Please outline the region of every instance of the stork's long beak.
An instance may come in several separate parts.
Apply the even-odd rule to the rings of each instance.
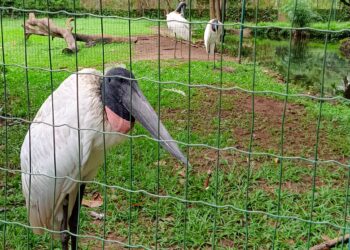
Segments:
[[[158,139],[158,116],[137,85],[133,83],[131,92],[129,86],[129,95],[124,92],[123,99],[123,103],[128,110],[132,115],[137,120],[149,131],[153,138]],[[159,139],[162,146],[170,153],[180,161],[187,165],[187,158],[183,155],[178,146],[164,126],[160,120],[159,123]]]

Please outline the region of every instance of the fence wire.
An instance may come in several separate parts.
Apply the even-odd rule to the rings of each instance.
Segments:
[[[185,43],[181,42],[181,58],[171,58],[175,39],[167,32],[167,21],[162,18],[161,1],[158,0],[157,17],[131,17],[132,5],[128,0],[128,16],[108,15],[102,0],[98,1],[98,13],[76,11],[78,2],[73,1],[73,11],[50,11],[56,3],[46,0],[46,10],[27,8],[25,0],[20,8],[4,4],[0,5],[2,90],[3,99],[0,108],[0,167],[1,187],[0,224],[3,249],[55,249],[61,245],[56,236],[64,232],[77,237],[78,245],[88,248],[126,247],[147,249],[170,248],[221,248],[225,249],[276,248],[310,248],[328,238],[344,237],[340,245],[341,249],[346,247],[345,235],[349,233],[348,216],[350,174],[348,136],[349,100],[340,95],[327,93],[329,69],[332,65],[327,61],[332,36],[350,31],[346,29],[331,30],[331,25],[338,3],[332,0],[326,28],[296,27],[294,16],[290,26],[263,24],[259,21],[259,0],[255,1],[254,23],[245,21],[246,1],[242,1],[240,23],[223,19],[225,39],[217,47],[220,54],[218,68],[212,69],[201,39],[208,20],[192,20],[193,2],[188,0],[188,21],[176,21],[188,25],[190,37]],[[156,138],[149,136],[140,125],[126,134],[108,131],[106,117],[102,116],[102,130],[83,126],[84,115],[81,111],[80,90],[83,85],[78,76],[95,76],[103,79],[107,68],[123,63],[133,74],[158,115]],[[45,177],[53,182],[53,212],[56,207],[56,196],[63,190],[56,190],[58,181],[68,181],[77,185],[77,199],[101,199],[103,204],[95,207],[82,207],[78,203],[77,234],[68,230],[55,230],[55,216],[52,216],[52,227],[37,227],[30,225],[31,210],[26,208],[21,186],[21,176],[29,176],[29,202],[32,195],[32,177]],[[292,80],[292,68],[296,35],[311,31],[324,35],[318,85],[312,87],[296,86]],[[261,31],[275,28],[288,32],[286,59],[282,58],[286,71],[278,74],[270,73],[278,70],[278,65],[264,65],[260,61]],[[52,128],[52,134],[46,143],[53,146],[52,158],[53,175],[33,170],[32,148],[33,144],[32,124]],[[67,20],[65,24],[75,39],[81,33],[100,36],[101,41],[114,35],[127,39],[120,43],[84,44],[74,39],[75,50],[69,55],[61,53],[64,43],[50,33],[54,26],[64,27],[64,18],[72,17],[73,28]],[[75,75],[75,107],[71,107],[75,121],[69,124],[57,120],[54,92],[70,74]],[[95,180],[86,180],[83,168],[86,149],[81,136],[88,132],[102,137],[103,164]],[[69,146],[57,140],[56,132],[64,128],[76,135],[77,163],[78,175],[60,175],[57,168],[64,159],[57,158],[57,150]],[[29,13],[35,13],[36,18],[50,18],[53,22],[47,22],[48,36],[40,37],[26,34],[25,28]],[[187,157],[186,165],[179,163],[161,149],[161,142],[176,142]],[[32,120],[47,96],[51,102],[51,122]],[[28,130],[29,172],[20,169],[20,154],[24,136]],[[126,142],[108,151],[108,138],[117,135],[125,138]],[[175,139],[163,140],[160,136],[161,120]],[[102,74],[81,72],[81,68],[98,68]],[[134,78],[119,76],[132,86]],[[43,229],[44,235],[32,234],[33,229]],[[245,38],[245,30],[251,30],[251,38]],[[284,75],[282,83],[275,80],[280,75]],[[298,0],[294,0],[294,13],[298,7]],[[134,92],[131,86],[130,103]],[[349,65],[344,65],[345,70],[349,71]],[[313,124],[316,130],[308,129]],[[80,191],[86,186],[85,194]],[[295,114],[295,120],[288,118]],[[96,220],[96,213],[102,217]],[[225,7],[221,15],[225,17]]]

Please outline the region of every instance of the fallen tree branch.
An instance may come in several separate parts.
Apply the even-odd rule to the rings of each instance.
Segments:
[[[65,28],[56,26],[51,19],[45,18],[37,19],[34,13],[29,13],[29,19],[25,23],[24,27],[25,31],[25,36],[27,40],[31,35],[50,36],[53,38],[62,38],[66,41],[67,47],[62,51],[68,53],[73,53],[79,49],[76,46],[76,41],[85,42],[86,46],[90,47],[96,44],[101,43],[107,44],[110,43],[122,43],[129,42],[129,38],[125,37],[120,37],[108,35],[98,35],[78,34],[72,33],[73,29],[71,23],[75,18],[68,18],[65,24]],[[136,43],[138,38],[132,37],[130,39],[131,42]]]
[[[118,37],[104,34],[102,38],[102,35],[96,35],[78,34],[77,32],[76,36],[74,33],[73,35],[77,41],[80,41],[85,42],[88,47],[92,46],[98,43],[102,43],[103,42],[104,44],[115,43],[125,43],[129,42],[129,38],[125,37]],[[131,37],[131,41],[132,43],[136,43],[138,39],[134,37]]]
[[[77,50],[75,42],[75,38],[74,38],[70,29],[68,27],[67,29],[61,28],[55,25],[50,19],[46,18],[38,19],[36,18],[34,13],[29,13],[29,18],[25,23],[25,35],[26,39],[30,39],[29,38],[32,34],[44,36],[49,36],[62,38],[66,41],[67,45],[66,51],[72,53],[76,51]]]
[[[334,247],[339,244],[343,242],[345,243],[349,241],[350,235],[350,234],[347,234],[343,236],[345,237],[340,237],[330,240],[324,242],[318,245],[311,247],[310,250],[328,250],[333,247]]]
[[[122,43],[129,42],[129,38],[127,37],[119,37],[106,34],[103,34],[103,36],[99,34],[98,35],[94,34],[78,34],[80,33],[74,34],[73,32],[73,35],[77,41],[85,42],[87,44],[86,45],[90,46],[94,44],[101,43],[103,42],[104,44],[113,43]],[[73,18],[68,18],[66,22],[66,27],[71,29],[73,31],[73,27],[69,24],[75,19]],[[130,37],[132,38],[130,39],[132,43],[136,43],[138,39],[134,37]]]

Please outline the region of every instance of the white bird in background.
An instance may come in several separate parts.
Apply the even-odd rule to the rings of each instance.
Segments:
[[[154,138],[158,138],[158,116],[141,91],[132,73],[123,68],[111,68],[103,78],[101,73],[93,69],[85,69],[68,77],[47,99],[42,105],[28,131],[21,149],[22,189],[25,196],[30,223],[35,233],[43,233],[46,229],[58,231],[68,230],[68,225],[72,234],[77,234],[78,214],[85,186],[86,185],[78,181],[91,181],[97,175],[98,166],[103,162],[104,148],[103,134],[99,131],[114,132],[105,135],[105,144],[107,149],[121,142],[126,138],[124,134],[131,130],[136,119],[147,129]],[[186,159],[162,123],[160,121],[159,136],[162,146],[176,158],[186,164]],[[67,232],[54,234],[55,238],[60,235],[63,249],[68,249],[69,236]],[[72,244],[72,249],[76,249],[77,245],[76,237],[71,234]],[[80,136],[77,128],[79,119]],[[55,128],[52,127],[54,114]],[[77,104],[79,108],[79,118],[77,114]],[[78,96],[77,93],[77,80],[78,82]],[[52,113],[52,100],[54,109]],[[80,201],[78,194],[80,189]]]
[[[215,68],[215,49],[217,44],[219,46],[223,31],[223,27],[221,22],[216,19],[213,19],[209,21],[209,22],[206,26],[205,32],[204,35],[204,41],[206,50],[208,54],[208,62],[209,60],[209,54],[214,55],[214,70]]]
[[[188,21],[184,18],[185,14],[186,4],[184,1],[181,1],[175,10],[167,14],[167,25],[169,30],[174,34],[175,38],[174,58],[176,58],[177,37],[178,38],[180,38],[181,44],[181,58],[182,56],[182,40],[184,40],[189,41],[190,39],[191,33],[190,35],[189,25]]]

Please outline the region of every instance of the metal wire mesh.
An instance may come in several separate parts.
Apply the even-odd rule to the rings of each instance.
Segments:
[[[254,1],[254,22],[245,22],[246,0],[241,3],[241,22],[222,22],[226,30],[234,29],[240,31],[236,42],[237,58],[220,52],[219,68],[214,71],[206,60],[206,53],[197,38],[190,38],[185,47],[183,59],[172,59],[165,55],[172,45],[165,43],[173,40],[164,36],[166,21],[162,18],[161,1],[157,0],[157,18],[132,17],[132,3],[128,0],[127,16],[109,15],[102,0],[98,0],[98,12],[77,11],[77,2],[73,1],[71,10],[51,10],[55,3],[47,0],[45,9],[29,9],[24,0],[21,7],[4,5],[0,7],[2,88],[3,99],[0,112],[1,146],[0,165],[2,245],[3,249],[22,248],[56,248],[60,243],[54,239],[55,234],[63,232],[43,227],[44,235],[34,235],[29,220],[31,211],[26,209],[20,186],[20,175],[49,177],[54,182],[65,179],[80,185],[87,184],[88,195],[97,190],[102,193],[103,206],[95,209],[104,216],[102,221],[92,219],[89,214],[90,208],[82,208],[78,216],[78,244],[87,248],[112,246],[148,249],[169,248],[289,248],[309,248],[323,240],[322,236],[334,237],[348,234],[348,199],[350,175],[348,160],[348,145],[337,145],[349,139],[346,125],[349,121],[348,100],[339,95],[328,95],[325,88],[328,63],[327,54],[332,35],[350,31],[346,29],[331,30],[331,22],[335,15],[336,1],[332,0],[326,29],[311,27],[296,28],[293,19],[290,27],[259,24],[259,0]],[[81,126],[80,103],[76,101],[76,127],[55,120],[54,91],[69,74],[79,75],[80,68],[93,67],[103,71],[116,63],[124,63],[135,76],[158,113],[158,138],[151,137],[139,126],[128,134],[105,131],[105,118],[102,131]],[[291,85],[291,73],[294,31],[314,31],[324,34],[324,40],[319,92],[314,92]],[[31,12],[38,16],[50,18],[57,24],[63,25],[65,18],[74,17],[72,32],[76,38],[78,33],[101,34],[101,40],[110,33],[129,38],[125,43],[100,44],[90,48],[75,40],[76,51],[69,56],[61,53],[64,42],[51,36],[26,38],[26,32],[16,28],[25,24]],[[29,134],[29,148],[31,148],[31,124],[40,123],[52,127],[52,135],[54,176],[31,171],[21,172],[19,158],[20,148],[27,129]],[[282,83],[276,83],[275,78],[261,66],[259,60],[259,31],[277,27],[288,32],[287,70]],[[62,160],[56,157],[56,148],[68,145],[57,145],[55,131],[65,126],[75,132],[78,151],[78,178],[57,175],[56,163]],[[82,154],[81,134],[85,131],[95,132],[103,137],[103,165],[94,181],[86,181],[82,176]],[[160,120],[165,121],[175,139],[186,154],[188,162],[184,167],[161,151]],[[51,98],[52,122],[31,122],[47,95]],[[188,0],[188,22],[190,32],[204,29],[208,21],[192,20],[193,2]],[[123,145],[107,151],[106,140],[112,134],[120,134],[128,139]],[[244,54],[245,29],[252,30],[251,61]],[[291,125],[298,126],[303,119],[313,122],[316,130],[309,130],[303,126],[293,135]],[[145,43],[138,45],[132,42],[136,35],[141,42],[152,38],[154,49]],[[264,120],[269,115],[275,117],[278,129]],[[227,51],[230,41],[220,42],[220,51]],[[297,123],[290,121],[291,114],[302,116]],[[290,148],[291,138],[299,136],[304,138],[293,142],[294,151]],[[79,100],[79,82],[76,76],[76,100]],[[8,11],[17,14],[16,18],[9,18]],[[261,134],[265,129],[273,131],[267,135]],[[227,31],[225,39],[235,34]],[[338,144],[328,152],[330,144]],[[53,197],[61,191],[54,189]],[[279,105],[280,109],[274,111],[274,105]],[[78,187],[78,199],[82,195]],[[232,78],[236,73],[241,78]],[[295,0],[295,11],[299,3]],[[298,111],[291,113],[290,107]],[[48,34],[51,25],[48,21]],[[343,240],[341,248],[346,247]],[[29,165],[32,161],[30,152]]]

